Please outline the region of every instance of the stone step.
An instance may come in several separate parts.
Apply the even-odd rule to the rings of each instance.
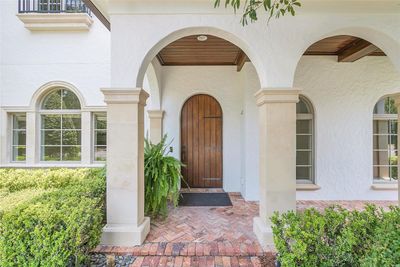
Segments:
[[[256,256],[232,256],[234,257],[226,256],[114,256],[108,255],[106,258],[103,254],[102,257],[98,257],[96,261],[92,260],[91,267],[124,267],[161,266],[187,267],[197,266],[201,267],[206,266],[246,266],[255,266],[276,267],[275,258],[273,255],[260,257]]]
[[[118,255],[147,256],[218,256],[237,257],[241,256],[246,257],[256,256],[273,255],[273,252],[264,252],[257,242],[251,243],[245,243],[222,241],[224,242],[149,242],[139,246],[126,247],[112,246],[99,246],[91,252],[96,253]]]

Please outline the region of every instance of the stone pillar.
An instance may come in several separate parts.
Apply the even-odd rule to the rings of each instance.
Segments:
[[[273,241],[270,218],[276,210],[281,213],[296,209],[296,104],[299,100],[299,90],[292,88],[268,88],[259,90],[255,95],[257,105],[259,108],[259,172],[260,204],[259,217],[254,218],[253,229],[262,247],[266,249],[274,244]]]
[[[101,243],[105,245],[131,246],[136,245],[140,245],[145,239],[150,229],[150,219],[144,216],[144,106],[149,95],[143,90],[139,88],[112,88],[108,89],[102,89],[107,107],[107,223],[103,230]]]
[[[396,97],[395,100],[395,104],[397,108],[398,113],[397,118],[398,122],[397,129],[397,143],[399,147],[400,137],[400,97]],[[398,204],[400,207],[400,160],[398,157],[397,164],[398,172],[397,170],[398,185]]]
[[[150,141],[154,144],[156,144],[160,142],[163,136],[163,119],[164,111],[162,110],[148,110],[149,119],[150,123],[150,137],[149,135]]]

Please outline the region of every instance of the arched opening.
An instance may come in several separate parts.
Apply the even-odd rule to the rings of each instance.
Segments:
[[[294,79],[294,87],[301,88],[303,93],[312,100],[317,118],[313,131],[315,142],[319,144],[313,148],[319,157],[314,157],[314,166],[319,166],[314,172],[314,179],[318,185],[328,185],[321,188],[323,194],[331,199],[345,199],[349,197],[345,192],[352,189],[359,199],[382,198],[382,194],[373,189],[373,185],[378,181],[377,176],[386,177],[386,180],[393,180],[397,173],[397,161],[392,160],[397,156],[397,148],[390,141],[396,139],[397,145],[397,128],[387,125],[397,123],[397,115],[379,114],[375,113],[373,125],[371,123],[371,111],[379,99],[384,95],[396,94],[400,87],[399,73],[385,52],[377,45],[357,36],[349,35],[338,35],[325,38],[316,42],[306,49],[297,66]],[[398,195],[394,192],[387,192],[383,199],[396,199]],[[385,133],[379,132],[378,128],[382,130],[377,124],[386,124]],[[389,132],[396,131],[396,135]]]
[[[189,98],[184,104],[181,111],[181,161],[183,162],[182,173],[185,182],[181,183],[184,187],[188,186],[192,188],[221,188],[223,184],[223,142],[222,138],[223,134],[223,115],[221,107],[219,103],[214,97],[204,94],[198,94]]]
[[[188,171],[183,168],[183,175],[190,180],[189,187],[223,187],[224,191],[245,193],[242,178],[246,169],[250,170],[258,167],[253,165],[251,147],[247,148],[245,142],[246,137],[254,134],[249,126],[241,131],[237,131],[246,124],[245,119],[251,124],[256,123],[255,117],[246,114],[257,114],[257,107],[254,103],[254,94],[261,88],[257,67],[251,60],[252,53],[248,56],[249,47],[236,45],[245,43],[230,34],[216,29],[200,28],[193,28],[175,32],[166,37],[149,50],[148,54],[142,64],[144,70],[147,62],[151,62],[152,66],[146,75],[158,81],[160,106],[159,114],[163,114],[161,119],[149,118],[149,137],[152,131],[159,133],[162,126],[162,133],[167,135],[172,142],[170,150],[172,155],[188,165]],[[213,126],[211,135],[219,138],[219,147],[209,148],[212,144],[205,144],[206,141],[196,139],[196,144],[189,153],[199,156],[202,165],[195,165],[187,164],[188,154],[188,144],[182,128],[202,122],[204,118],[198,119],[199,113],[190,115],[191,121],[183,125],[182,120],[186,113],[186,101],[201,101],[208,96],[212,96],[220,108],[220,113],[224,110],[225,117],[220,119],[218,129]],[[218,158],[217,162],[212,159],[209,164],[204,163],[204,157]],[[151,93],[148,102],[153,104]],[[148,110],[151,117],[156,112]],[[215,118],[205,118],[210,121],[219,119]],[[190,100],[195,95],[200,95],[199,100],[194,97]],[[224,143],[224,153],[222,153],[222,143]],[[217,155],[207,155],[210,151]],[[138,77],[139,86],[141,73]],[[201,112],[211,112],[206,109]],[[246,150],[249,151],[247,160]]]

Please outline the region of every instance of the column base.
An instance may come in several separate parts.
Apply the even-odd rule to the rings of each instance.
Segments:
[[[259,217],[254,217],[253,220],[253,231],[255,234],[262,248],[266,251],[271,249],[274,248],[273,234],[272,231],[271,227],[267,226],[263,220]]]
[[[101,245],[124,246],[132,246],[141,245],[144,241],[150,230],[150,217],[145,217],[141,225],[137,226],[128,224],[107,224],[103,229],[101,240]]]

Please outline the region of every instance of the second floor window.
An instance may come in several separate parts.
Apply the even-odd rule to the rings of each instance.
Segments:
[[[61,11],[62,8],[61,4],[62,6],[61,0],[38,0],[38,11],[41,12],[57,12]]]

